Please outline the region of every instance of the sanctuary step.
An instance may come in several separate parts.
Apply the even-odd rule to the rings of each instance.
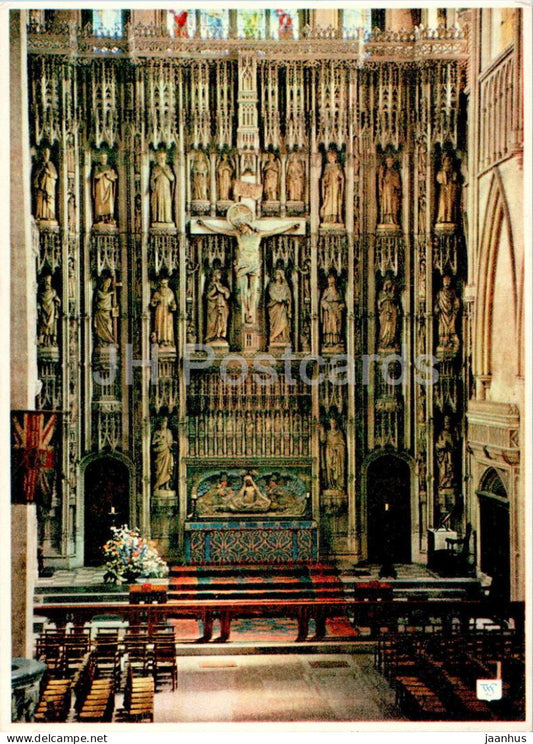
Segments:
[[[316,564],[280,566],[269,564],[247,565],[236,566],[174,566],[170,567],[168,597],[169,601],[192,599],[200,601],[217,599],[226,600],[259,599],[263,600],[336,599],[344,598],[344,588],[335,566],[328,564]]]

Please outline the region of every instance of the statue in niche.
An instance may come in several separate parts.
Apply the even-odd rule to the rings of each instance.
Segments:
[[[269,498],[262,494],[259,488],[254,481],[252,475],[246,474],[243,479],[243,484],[241,488],[233,497],[229,499],[228,506],[228,510],[234,512],[266,512],[270,509],[271,502]]]
[[[378,302],[379,331],[378,346],[379,350],[393,350],[397,349],[398,318],[399,313],[397,301],[395,297],[395,287],[394,283],[390,278],[384,281],[383,290],[379,293]]]
[[[280,170],[279,162],[273,153],[269,152],[266,157],[266,161],[263,170],[263,185],[264,201],[278,201],[278,189]]]
[[[56,184],[58,176],[56,168],[50,159],[50,149],[46,146],[42,152],[42,159],[37,165],[34,172],[33,181],[35,201],[35,216],[36,220],[47,222],[56,222]]]
[[[292,301],[291,292],[284,273],[283,269],[276,269],[268,287],[268,297],[267,304],[269,320],[269,341],[270,345],[290,343],[290,334],[292,311]]]
[[[218,199],[221,201],[227,201],[230,199],[230,195],[234,170],[232,164],[228,158],[228,153],[224,152],[222,155],[218,165],[217,171],[218,193]]]
[[[456,219],[459,190],[458,174],[454,169],[452,157],[448,154],[444,156],[441,170],[437,172],[436,179],[439,185],[438,205],[436,223],[443,225],[456,225]]]
[[[345,309],[345,304],[336,284],[336,276],[330,273],[327,278],[328,284],[322,295],[320,306],[320,315],[322,330],[323,345],[325,349],[330,348],[338,348],[342,346],[342,342],[341,338],[343,314]]]
[[[118,308],[116,303],[115,290],[111,276],[103,276],[100,282],[99,288],[95,291],[94,303],[93,324],[95,339],[95,347],[102,347],[112,345],[116,345],[117,341],[116,326],[116,320],[118,317]]]
[[[345,178],[342,168],[337,159],[337,152],[329,150],[327,154],[327,161],[324,167],[321,183],[321,193],[322,205],[320,211],[320,216],[323,224],[343,224],[342,213]]]
[[[95,166],[93,177],[94,223],[115,225],[115,221],[114,217],[116,190],[116,184],[118,175],[114,168],[108,163],[108,156],[106,152],[102,151],[99,156],[100,163]]]
[[[437,464],[438,466],[438,484],[439,490],[452,489],[455,485],[455,478],[454,461],[456,445],[456,437],[451,417],[447,415],[444,418],[443,428],[435,444]]]
[[[400,223],[399,220],[401,201],[401,178],[393,156],[389,154],[385,159],[379,170],[378,186],[380,223],[381,225],[398,227]]]
[[[218,341],[226,341],[227,337],[229,310],[229,304],[230,292],[229,288],[222,283],[222,273],[219,268],[215,268],[206,291],[207,313],[206,343]]]
[[[53,347],[57,346],[57,323],[61,301],[56,291],[52,285],[52,275],[46,274],[43,278],[42,285],[38,293],[37,302],[38,324],[38,345],[42,347]]]
[[[451,285],[452,279],[448,274],[443,277],[443,285],[437,294],[434,308],[434,312],[438,319],[438,351],[450,353],[453,355],[457,353],[460,344],[456,328],[457,319],[460,311],[460,301]]]
[[[209,166],[206,154],[199,150],[194,157],[192,164],[191,178],[192,194],[192,201],[208,201],[208,188]]]
[[[286,177],[288,200],[298,202],[303,201],[304,197],[305,181],[305,165],[302,157],[296,153],[292,153],[288,159]]]
[[[329,427],[327,431],[322,430],[321,438],[324,445],[324,457],[326,476],[326,485],[329,490],[344,491],[345,485],[345,473],[346,445],[344,435],[338,424],[337,419],[332,416],[329,419]]]
[[[165,150],[157,150],[155,157],[155,164],[153,167],[150,181],[151,195],[152,224],[173,224],[172,213],[172,200],[175,178],[171,168],[166,162],[167,156]]]
[[[177,309],[175,294],[169,286],[169,277],[161,277],[158,288],[154,291],[151,301],[151,306],[155,308],[154,315],[154,331],[151,339],[160,346],[173,348],[175,344],[174,341],[174,319],[173,314]]]
[[[243,323],[247,325],[257,325],[257,310],[259,295],[259,280],[261,272],[260,245],[262,238],[284,233],[290,230],[298,229],[299,225],[285,220],[267,220],[268,224],[277,223],[283,223],[277,228],[266,230],[261,230],[252,223],[252,212],[245,204],[235,204],[228,209],[227,218],[231,229],[214,221],[198,219],[196,224],[216,234],[228,235],[236,238],[238,247],[235,265],[237,284],[239,292]]]
[[[174,462],[173,449],[174,441],[172,433],[168,426],[168,417],[162,417],[160,424],[160,428],[155,431],[152,438],[152,451],[154,459],[154,491],[170,490],[169,488],[174,469]]]
[[[418,298],[420,303],[425,303],[426,299],[426,259],[421,257],[419,264],[418,294]]]

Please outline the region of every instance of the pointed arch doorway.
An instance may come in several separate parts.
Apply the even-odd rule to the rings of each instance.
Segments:
[[[369,464],[367,471],[367,532],[368,560],[372,563],[382,563],[386,556],[393,563],[411,563],[411,476],[409,464],[402,459],[393,455],[382,455]]]
[[[130,472],[128,466],[119,459],[108,456],[103,456],[92,460],[86,465],[84,473],[84,566],[99,566],[104,562],[102,547],[111,535],[110,529],[113,524],[117,526],[129,523]]]
[[[507,491],[500,476],[494,468],[490,468],[485,473],[480,482],[480,486],[477,492],[479,507],[480,553],[480,569],[486,574],[492,577],[490,592],[491,599],[505,602],[510,600],[510,534],[509,501]]]

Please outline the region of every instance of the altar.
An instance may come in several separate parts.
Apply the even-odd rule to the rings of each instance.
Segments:
[[[235,519],[224,520],[186,521],[185,526],[185,560],[187,564],[245,564],[315,562],[318,558],[318,534],[317,523],[313,520]]]

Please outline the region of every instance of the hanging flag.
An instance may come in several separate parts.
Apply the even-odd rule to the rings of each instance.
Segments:
[[[58,447],[57,443],[56,428],[59,414],[54,412],[34,411],[13,411],[11,415],[12,425],[12,502],[17,503],[32,503],[39,497],[43,499],[49,497],[53,490],[54,485],[55,471],[59,459],[56,455]]]
[[[174,37],[188,37],[187,30],[188,11],[177,11],[171,10],[169,11],[172,15],[174,20]]]

